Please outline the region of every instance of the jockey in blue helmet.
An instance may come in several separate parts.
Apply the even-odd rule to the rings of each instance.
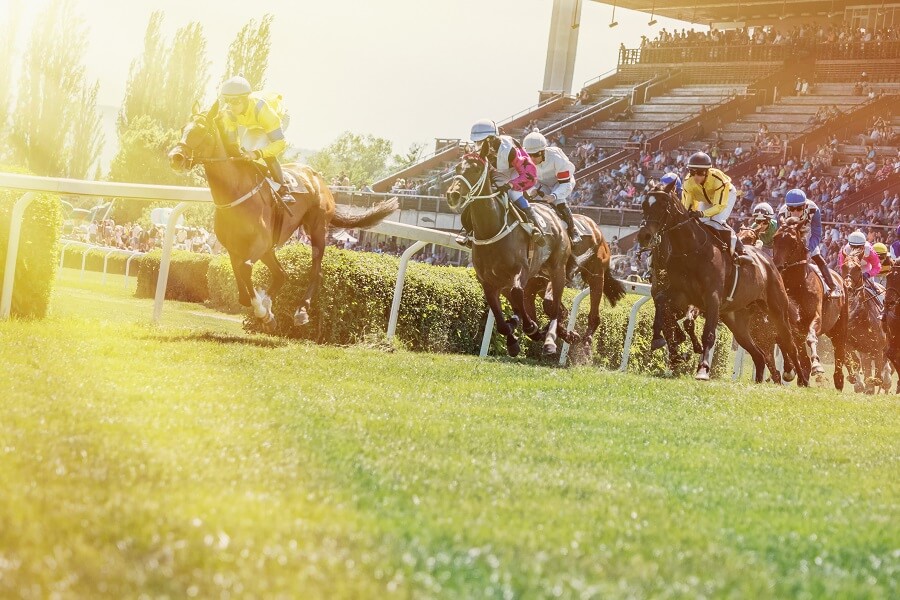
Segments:
[[[785,219],[792,217],[798,219],[800,229],[807,237],[807,246],[810,257],[818,267],[824,281],[828,289],[828,295],[832,297],[840,297],[840,291],[836,287],[832,278],[830,270],[821,254],[822,225],[821,213],[819,208],[813,201],[808,199],[804,191],[800,189],[792,189],[785,194],[785,204],[779,209],[778,218],[780,224],[784,224]]]
[[[676,198],[680,200],[682,199],[682,182],[680,177],[676,173],[670,172],[666,172],[660,179],[660,184],[673,191],[674,191]]]

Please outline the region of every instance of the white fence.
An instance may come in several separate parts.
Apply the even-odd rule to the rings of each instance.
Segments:
[[[0,188],[19,190],[25,192],[14,206],[11,220],[9,242],[0,303],[0,319],[8,319],[10,315],[15,270],[23,216],[26,208],[35,198],[35,192],[45,192],[70,196],[102,197],[180,202],[170,214],[162,249],[162,255],[157,283],[152,320],[157,325],[161,319],[177,220],[191,202],[213,202],[209,190],[204,188],[99,182],[0,173]],[[384,221],[368,230],[415,241],[401,256],[387,331],[388,339],[395,335],[406,272],[409,260],[418,251],[430,244],[459,249],[452,234],[430,229],[389,221]],[[627,368],[639,308],[650,298],[649,284],[623,281],[627,292],[643,296],[633,306],[629,319],[620,370]],[[66,248],[75,244],[108,251],[104,261],[104,282],[108,257],[117,251],[132,254],[126,263],[126,281],[131,260],[140,253],[94,246],[64,239],[60,260],[61,267]],[[494,327],[493,314],[489,311],[481,346],[480,356],[486,357]],[[575,297],[570,313],[569,329],[573,328],[582,301],[590,291],[585,289]],[[559,362],[564,365],[569,349],[568,344],[563,344]],[[82,260],[82,278],[87,254],[86,250]]]

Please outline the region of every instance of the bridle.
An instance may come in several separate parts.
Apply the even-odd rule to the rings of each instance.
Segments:
[[[448,197],[447,201],[450,208],[461,215],[472,206],[475,201],[482,200],[495,200],[499,202],[503,210],[504,222],[497,234],[485,239],[478,239],[472,236],[472,243],[476,245],[487,245],[492,244],[502,239],[512,232],[519,223],[516,219],[510,219],[510,210],[508,197],[505,191],[499,190],[489,194],[479,194],[480,190],[484,189],[490,173],[491,167],[487,160],[478,153],[470,152],[462,157],[463,163],[470,159],[481,163],[483,167],[481,174],[475,183],[470,183],[464,174],[459,173],[452,176],[450,181],[465,185],[467,189],[466,193],[460,194],[460,201],[451,201]]]
[[[809,257],[807,252],[806,255],[803,259],[799,260],[783,265],[777,267],[778,271],[783,274],[787,271],[798,266],[807,266],[809,263]],[[776,233],[776,237],[782,237],[785,235],[790,235],[792,242],[798,246],[802,244],[802,240],[798,236],[799,232],[795,229],[789,232],[788,233],[787,228],[783,228]]]
[[[662,219],[652,219],[645,217],[642,219],[640,228],[650,224],[663,225],[654,234],[647,246],[648,249],[653,250],[660,244],[663,234],[677,229],[692,221],[690,215],[677,210],[673,213],[669,204],[674,202],[671,195],[663,190],[656,190],[649,193],[655,197],[663,196],[664,213]],[[666,260],[676,257],[688,256],[699,252],[699,248],[693,251],[677,254],[670,254]],[[681,219],[670,225],[668,223],[673,216]],[[709,236],[705,228],[701,228],[705,236]]]

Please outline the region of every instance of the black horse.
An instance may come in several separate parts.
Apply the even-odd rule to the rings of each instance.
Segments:
[[[752,356],[755,368],[755,381],[760,384],[764,378],[765,355],[756,344],[750,332],[751,317],[761,309],[775,328],[779,345],[792,364],[800,364],[789,321],[789,301],[781,278],[769,257],[753,248],[746,249],[751,262],[739,266],[739,278],[734,282],[735,270],[728,252],[708,229],[689,216],[682,203],[662,186],[651,189],[642,206],[644,218],[638,233],[638,241],[644,246],[660,246],[667,250],[664,256],[654,255],[654,261],[659,260],[667,265],[668,292],[697,307],[705,317],[701,358],[694,378],[708,381],[716,335],[716,328],[720,318],[732,332],[736,341]],[[809,370],[800,369],[799,384],[808,385]]]
[[[882,328],[885,334],[887,342],[886,357],[893,367],[895,372],[900,373],[900,259],[892,262],[892,267],[886,278],[886,288],[884,310],[882,320]],[[900,379],[898,379],[896,393],[900,393]]]

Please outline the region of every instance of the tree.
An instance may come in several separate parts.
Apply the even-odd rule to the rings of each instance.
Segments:
[[[117,127],[120,139],[132,121],[142,116],[149,116],[161,122],[165,119],[164,103],[167,59],[168,57],[161,31],[163,16],[162,10],[152,13],[144,37],[144,46],[142,54],[131,63],[126,86],[126,93],[117,123]]]
[[[99,82],[95,82],[91,88],[84,86],[81,92],[79,106],[83,109],[73,114],[70,144],[71,150],[66,173],[68,177],[79,179],[87,177],[92,165],[97,164],[104,141],[100,114],[97,108],[97,97],[99,89]]]
[[[265,14],[258,26],[255,20],[251,19],[240,31],[230,45],[228,53],[225,72],[222,81],[234,76],[240,74],[248,80],[254,90],[262,89],[265,83],[265,75],[267,68],[271,45],[271,26],[273,19],[272,14]]]
[[[390,172],[397,172],[405,169],[419,162],[423,154],[426,144],[419,142],[413,142],[405,154],[395,154],[392,159],[392,163],[390,166]]]
[[[37,17],[24,57],[10,139],[10,146],[19,162],[35,173],[41,175],[60,176],[68,173],[67,162],[76,154],[74,128],[81,112],[95,110],[95,105],[86,109],[80,102],[91,97],[91,88],[85,82],[83,61],[87,39],[87,33],[83,21],[74,11],[72,0],[54,0]],[[87,116],[82,126],[86,129],[77,136],[80,141],[93,139],[94,132],[88,131],[92,120]],[[99,118],[92,123],[99,129]]]
[[[344,132],[333,142],[311,157],[309,164],[321,172],[329,179],[343,174],[350,178],[351,183],[360,187],[387,173],[387,162],[392,152],[392,145],[390,141],[370,135],[362,135]]]
[[[202,101],[204,92],[210,80],[209,69],[210,63],[207,57],[207,43],[200,23],[194,22],[177,30],[171,53],[167,62],[165,89],[163,97],[162,123],[166,128],[180,129],[187,121],[191,114],[192,107],[195,101]]]
[[[22,14],[22,0],[13,0],[8,7],[6,19],[0,27],[0,148],[7,147],[6,141],[7,129],[9,125],[9,110],[12,97],[12,86],[14,66],[13,60],[14,58],[16,41]],[[0,149],[0,158],[5,153]]]

